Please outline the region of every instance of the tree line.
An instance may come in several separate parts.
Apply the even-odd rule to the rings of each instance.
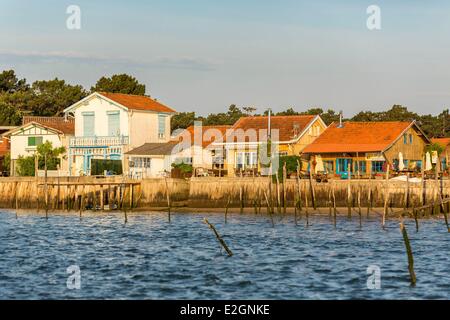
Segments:
[[[64,109],[95,91],[142,95],[146,95],[146,86],[138,81],[135,77],[125,74],[116,74],[109,77],[102,77],[88,90],[79,85],[72,85],[61,79],[56,78],[52,80],[38,80],[30,84],[24,79],[19,79],[13,70],[5,70],[0,75],[0,125],[21,125],[23,115],[46,116],[54,116],[61,115]],[[389,110],[377,112],[369,111],[362,111],[352,117],[343,119],[353,121],[407,121],[416,120],[429,137],[450,137],[450,119],[449,110],[445,109],[437,115],[426,114],[420,115],[407,109],[407,107],[400,105],[393,105]],[[186,128],[196,121],[202,121],[204,125],[232,125],[241,117],[253,115],[258,115],[254,107],[241,107],[231,104],[226,112],[212,113],[206,116],[198,115],[194,112],[181,112],[173,117],[171,125],[172,130]],[[296,111],[292,106],[283,111],[274,113],[274,115],[320,115],[327,125],[333,122],[339,121],[339,113],[332,109],[325,110],[319,107],[310,108],[305,111]],[[262,114],[267,116],[267,110]]]
[[[400,105],[394,105],[386,111],[375,112],[371,111],[362,111],[351,117],[342,119],[345,121],[354,121],[358,122],[367,121],[409,121],[416,120],[425,133],[429,137],[450,137],[450,119],[449,110],[445,109],[437,115],[425,114],[427,115],[420,115],[414,112],[409,111],[407,107]],[[181,128],[186,128],[194,123],[194,121],[202,121],[202,125],[232,125],[241,117],[257,115],[254,108],[247,108],[249,107],[240,108],[233,104],[229,108],[227,112],[214,114],[210,114],[205,117],[196,115],[195,112],[183,112],[179,113],[173,117],[171,125],[173,130]],[[321,108],[310,108],[305,111],[296,111],[291,107],[284,111],[272,113],[275,115],[320,115],[324,122],[328,125],[334,122],[338,122],[340,117],[339,113],[332,109],[329,109],[325,111]],[[262,115],[267,115],[269,111],[265,111]]]

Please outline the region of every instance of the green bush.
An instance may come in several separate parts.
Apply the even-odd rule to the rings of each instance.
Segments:
[[[178,169],[183,173],[191,173],[193,172],[193,168],[192,165],[181,162],[182,163],[172,163],[172,167],[176,169]]]
[[[60,163],[59,157],[66,152],[64,147],[53,148],[52,143],[47,141],[42,144],[37,146],[38,164],[38,169],[41,170],[45,169],[45,156],[47,156],[47,170],[57,170]],[[21,176],[35,176],[35,155],[25,157],[20,155],[17,161],[17,173]]]
[[[301,165],[301,158],[298,156],[283,156],[279,157],[279,165],[278,172],[279,178],[283,178],[283,167],[286,162],[286,167],[287,175],[298,172],[297,171],[298,161],[299,161]]]

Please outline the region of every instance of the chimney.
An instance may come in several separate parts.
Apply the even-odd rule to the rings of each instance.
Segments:
[[[343,112],[342,109],[339,113],[339,125],[336,127],[341,128],[343,128],[344,127],[343,122]]]

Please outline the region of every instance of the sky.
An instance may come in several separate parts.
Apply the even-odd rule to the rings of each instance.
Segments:
[[[410,110],[423,114],[437,114],[444,108],[450,108],[450,1],[442,0],[417,1],[413,0],[366,1],[362,0],[280,0],[276,1],[254,0],[167,0],[163,1],[115,0],[0,0],[0,70],[14,69],[19,77],[32,81],[58,77],[72,84],[80,84],[89,89],[100,77],[120,73],[129,73],[147,86],[147,93],[180,112],[193,111],[200,115],[226,111],[230,104],[256,107],[259,113],[269,108],[277,112],[292,106],[298,112],[313,107],[342,110],[347,117],[364,110],[385,110],[395,104],[406,105]],[[68,5],[78,5],[81,11],[81,29],[69,30],[65,24],[70,15],[66,12]],[[370,15],[366,11],[371,4],[380,7],[381,30],[368,30],[366,22]]]

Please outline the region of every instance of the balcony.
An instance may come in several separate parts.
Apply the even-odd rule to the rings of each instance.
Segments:
[[[82,137],[74,137],[70,139],[69,146],[72,147],[101,147],[120,146],[129,144],[129,136],[102,136],[86,137],[80,136]]]

